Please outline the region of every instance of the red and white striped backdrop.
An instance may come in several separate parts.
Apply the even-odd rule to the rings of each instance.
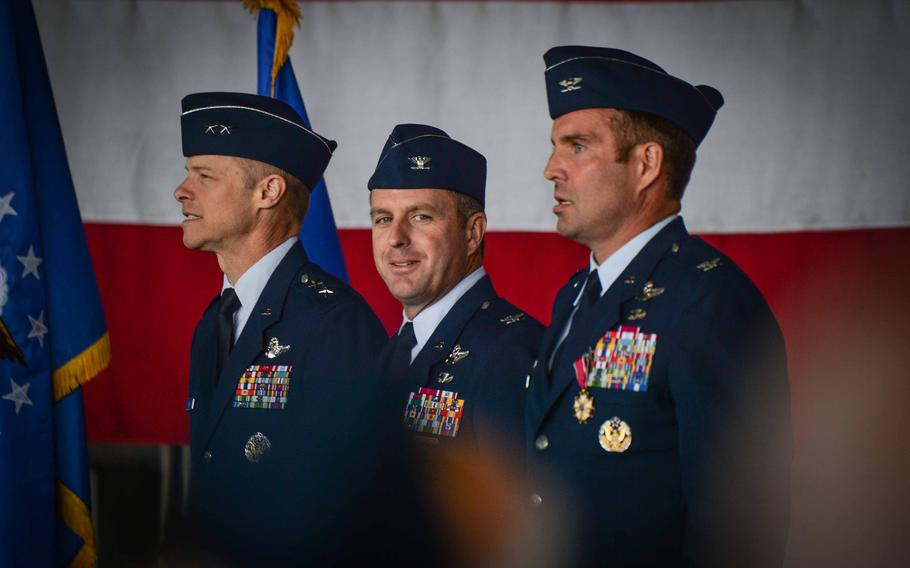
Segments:
[[[910,38],[901,31],[910,11],[901,3],[816,0],[790,3],[759,0],[750,2],[318,2],[302,4],[303,20],[291,54],[314,128],[340,142],[326,176],[351,279],[389,328],[397,324],[400,311],[372,268],[366,183],[390,128],[398,122],[425,122],[439,126],[484,153],[489,161],[487,267],[499,292],[546,323],[555,290],[586,260],[586,251],[553,233],[551,186],[541,175],[550,146],[541,54],[552,45],[571,43],[616,46],[647,56],[674,74],[719,88],[728,99],[701,150],[683,208],[689,229],[704,236],[739,262],[765,293],[782,324],[789,346],[797,433],[812,342],[804,327],[820,311],[842,309],[868,279],[884,277],[883,266],[905,265],[910,243],[910,207],[903,130],[910,121],[910,84],[892,65],[910,57]],[[86,387],[88,432],[93,441],[186,442],[187,426],[184,410],[190,335],[197,319],[220,285],[220,273],[212,256],[182,248],[179,209],[171,194],[184,172],[179,140],[179,101],[186,93],[207,90],[255,91],[255,23],[238,2],[34,0],[82,213],[112,338],[112,367]]]

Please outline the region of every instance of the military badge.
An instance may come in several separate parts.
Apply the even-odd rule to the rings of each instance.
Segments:
[[[665,288],[656,287],[652,281],[647,281],[640,294],[635,298],[640,301],[648,301],[656,297],[661,295],[665,292]]]
[[[449,355],[445,360],[445,364],[450,365],[456,364],[467,357],[471,352],[467,350],[462,350],[461,345],[455,345],[453,349]]]
[[[717,257],[700,263],[695,267],[703,272],[707,272],[721,265],[721,261],[720,257]]]
[[[618,417],[615,416],[602,424],[598,433],[598,439],[601,446],[605,451],[612,453],[620,453],[624,452],[630,447],[632,439],[632,433],[629,425]]]
[[[458,392],[446,391],[426,388],[422,388],[416,393],[410,393],[405,410],[404,421],[405,428],[414,432],[446,437],[456,437],[464,410],[464,400],[458,398]]]
[[[627,319],[630,321],[635,321],[643,319],[647,316],[647,312],[641,308],[636,308],[632,310],[627,314]]]
[[[594,397],[585,389],[581,389],[574,399],[573,406],[574,414],[579,424],[585,424],[593,415],[595,408]]]
[[[244,454],[247,460],[252,463],[259,463],[266,454],[270,451],[271,447],[270,441],[265,435],[260,432],[256,432],[248,439],[244,446]]]
[[[290,350],[290,345],[280,345],[277,337],[272,337],[269,342],[265,352],[266,358],[272,359]]]
[[[245,370],[236,387],[232,407],[237,408],[249,408],[282,410],[286,407],[293,365],[252,365]]]
[[[451,382],[454,378],[454,374],[447,372],[440,372],[436,380],[441,384],[445,384]]]
[[[614,331],[609,331],[599,340],[595,346],[572,363],[580,389],[591,387],[603,388],[613,390],[631,390],[637,392],[645,392],[648,388],[648,381],[654,355],[656,350],[657,334],[645,333],[639,327],[629,326],[620,326]]]

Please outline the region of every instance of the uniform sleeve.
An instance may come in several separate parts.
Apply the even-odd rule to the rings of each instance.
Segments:
[[[485,348],[492,355],[485,367],[490,371],[480,385],[481,392],[478,400],[483,401],[475,416],[475,427],[480,434],[478,438],[482,450],[504,456],[510,465],[520,469],[524,464],[525,435],[524,420],[525,404],[527,393],[526,378],[531,371],[544,328],[535,322],[514,330],[502,329],[493,344]]]
[[[788,381],[784,343],[779,327],[761,295],[748,283],[713,281],[704,281],[694,303],[682,313],[670,362],[670,388],[678,422],[681,480],[687,508],[685,550],[693,566],[781,566],[789,527],[789,475],[792,451]]]

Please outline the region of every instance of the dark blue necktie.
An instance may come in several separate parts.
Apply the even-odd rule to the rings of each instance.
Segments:
[[[569,331],[565,338],[558,347],[552,361],[552,365],[550,375],[552,377],[554,369],[560,369],[565,363],[562,359],[565,347],[574,337],[578,333],[582,332],[582,324],[594,305],[601,295],[602,288],[599,276],[597,270],[591,270],[585,282],[585,286],[577,308],[572,318]]]
[[[390,361],[388,369],[388,378],[398,381],[405,378],[411,362],[411,352],[417,341],[412,322],[407,322],[396,335],[394,349]]]
[[[222,293],[218,302],[217,311],[218,355],[218,362],[216,366],[216,382],[232,350],[233,342],[233,319],[234,313],[240,308],[241,303],[233,288],[226,288]]]

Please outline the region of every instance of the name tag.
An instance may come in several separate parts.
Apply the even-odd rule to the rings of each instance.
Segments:
[[[657,334],[642,332],[640,327],[630,326],[621,326],[615,330],[609,331],[602,336],[594,347],[573,363],[579,385],[615,390],[629,390],[637,392],[647,392],[650,372],[658,338]]]
[[[235,408],[249,408],[282,410],[286,407],[293,366],[289,365],[253,365],[247,368],[237,384],[232,405]]]
[[[421,388],[417,393],[410,393],[405,411],[404,424],[408,430],[419,433],[448,437],[456,437],[464,410],[464,400],[459,398],[456,392],[425,388]]]

